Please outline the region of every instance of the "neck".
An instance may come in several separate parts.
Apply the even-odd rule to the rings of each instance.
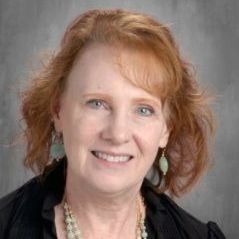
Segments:
[[[116,238],[114,239],[123,238],[135,238],[135,234],[137,225],[137,212],[138,206],[137,201],[141,184],[134,188],[111,194],[109,193],[98,192],[95,190],[89,190],[89,188],[83,185],[73,183],[77,181],[67,177],[66,183],[65,198],[70,205],[75,216],[77,218],[78,224],[83,234],[84,238]]]

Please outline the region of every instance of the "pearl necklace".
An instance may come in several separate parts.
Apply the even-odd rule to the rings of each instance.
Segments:
[[[63,209],[64,207],[64,213],[66,229],[66,233],[67,239],[83,239],[83,236],[81,231],[78,225],[77,226],[77,221],[74,215],[70,206],[65,199]],[[139,200],[137,200],[137,214],[136,233],[136,239],[147,239],[148,235],[146,231],[145,220],[144,210],[141,209],[141,204],[144,209],[145,207],[142,196],[141,197],[140,195]]]

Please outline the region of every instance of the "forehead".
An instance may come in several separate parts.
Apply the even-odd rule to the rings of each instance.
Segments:
[[[81,84],[81,88],[88,84],[90,79],[97,79],[99,89],[104,83],[101,78],[111,77],[123,79],[135,86],[140,88],[153,95],[159,98],[160,94],[159,91],[161,83],[163,82],[163,70],[159,62],[151,52],[137,48],[120,46],[117,47],[107,46],[103,44],[93,43],[84,48],[80,53],[73,66],[68,78],[77,78],[79,84]],[[79,80],[83,78],[88,79],[84,81]]]

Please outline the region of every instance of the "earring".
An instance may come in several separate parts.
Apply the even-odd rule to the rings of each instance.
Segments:
[[[168,170],[168,161],[164,154],[165,150],[165,147],[162,152],[162,154],[159,160],[160,171],[161,170],[163,174],[163,176],[165,176]]]
[[[51,160],[57,159],[55,160],[58,161],[65,156],[65,152],[63,140],[62,133],[58,132],[57,133],[54,129],[52,132],[52,139],[50,149],[50,156]]]

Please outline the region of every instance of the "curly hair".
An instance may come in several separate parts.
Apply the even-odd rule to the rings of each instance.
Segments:
[[[142,55],[141,59],[144,63],[149,62],[146,66],[151,77],[144,81],[139,77],[130,78],[122,63],[121,71],[132,83],[156,95],[162,99],[164,112],[167,112],[166,121],[170,134],[165,154],[169,162],[169,170],[162,185],[160,180],[154,185],[157,192],[169,191],[172,196],[179,196],[190,190],[210,164],[211,160],[210,149],[210,142],[215,130],[215,122],[212,111],[209,105],[211,96],[198,85],[192,65],[188,63],[183,59],[168,27],[160,23],[149,16],[120,9],[89,11],[79,16],[67,27],[59,48],[39,72],[31,80],[32,84],[23,92],[22,113],[26,126],[24,133],[27,143],[26,157],[23,164],[35,172],[42,173],[49,163],[49,151],[53,126],[52,118],[56,110],[57,103],[65,88],[68,76],[76,60],[87,46],[93,43],[102,43],[117,49],[130,49]],[[162,179],[158,162],[162,151],[160,148],[153,164],[154,172]],[[159,69],[163,70],[164,74],[163,80],[157,77]],[[145,59],[153,59],[153,63],[149,61]]]

